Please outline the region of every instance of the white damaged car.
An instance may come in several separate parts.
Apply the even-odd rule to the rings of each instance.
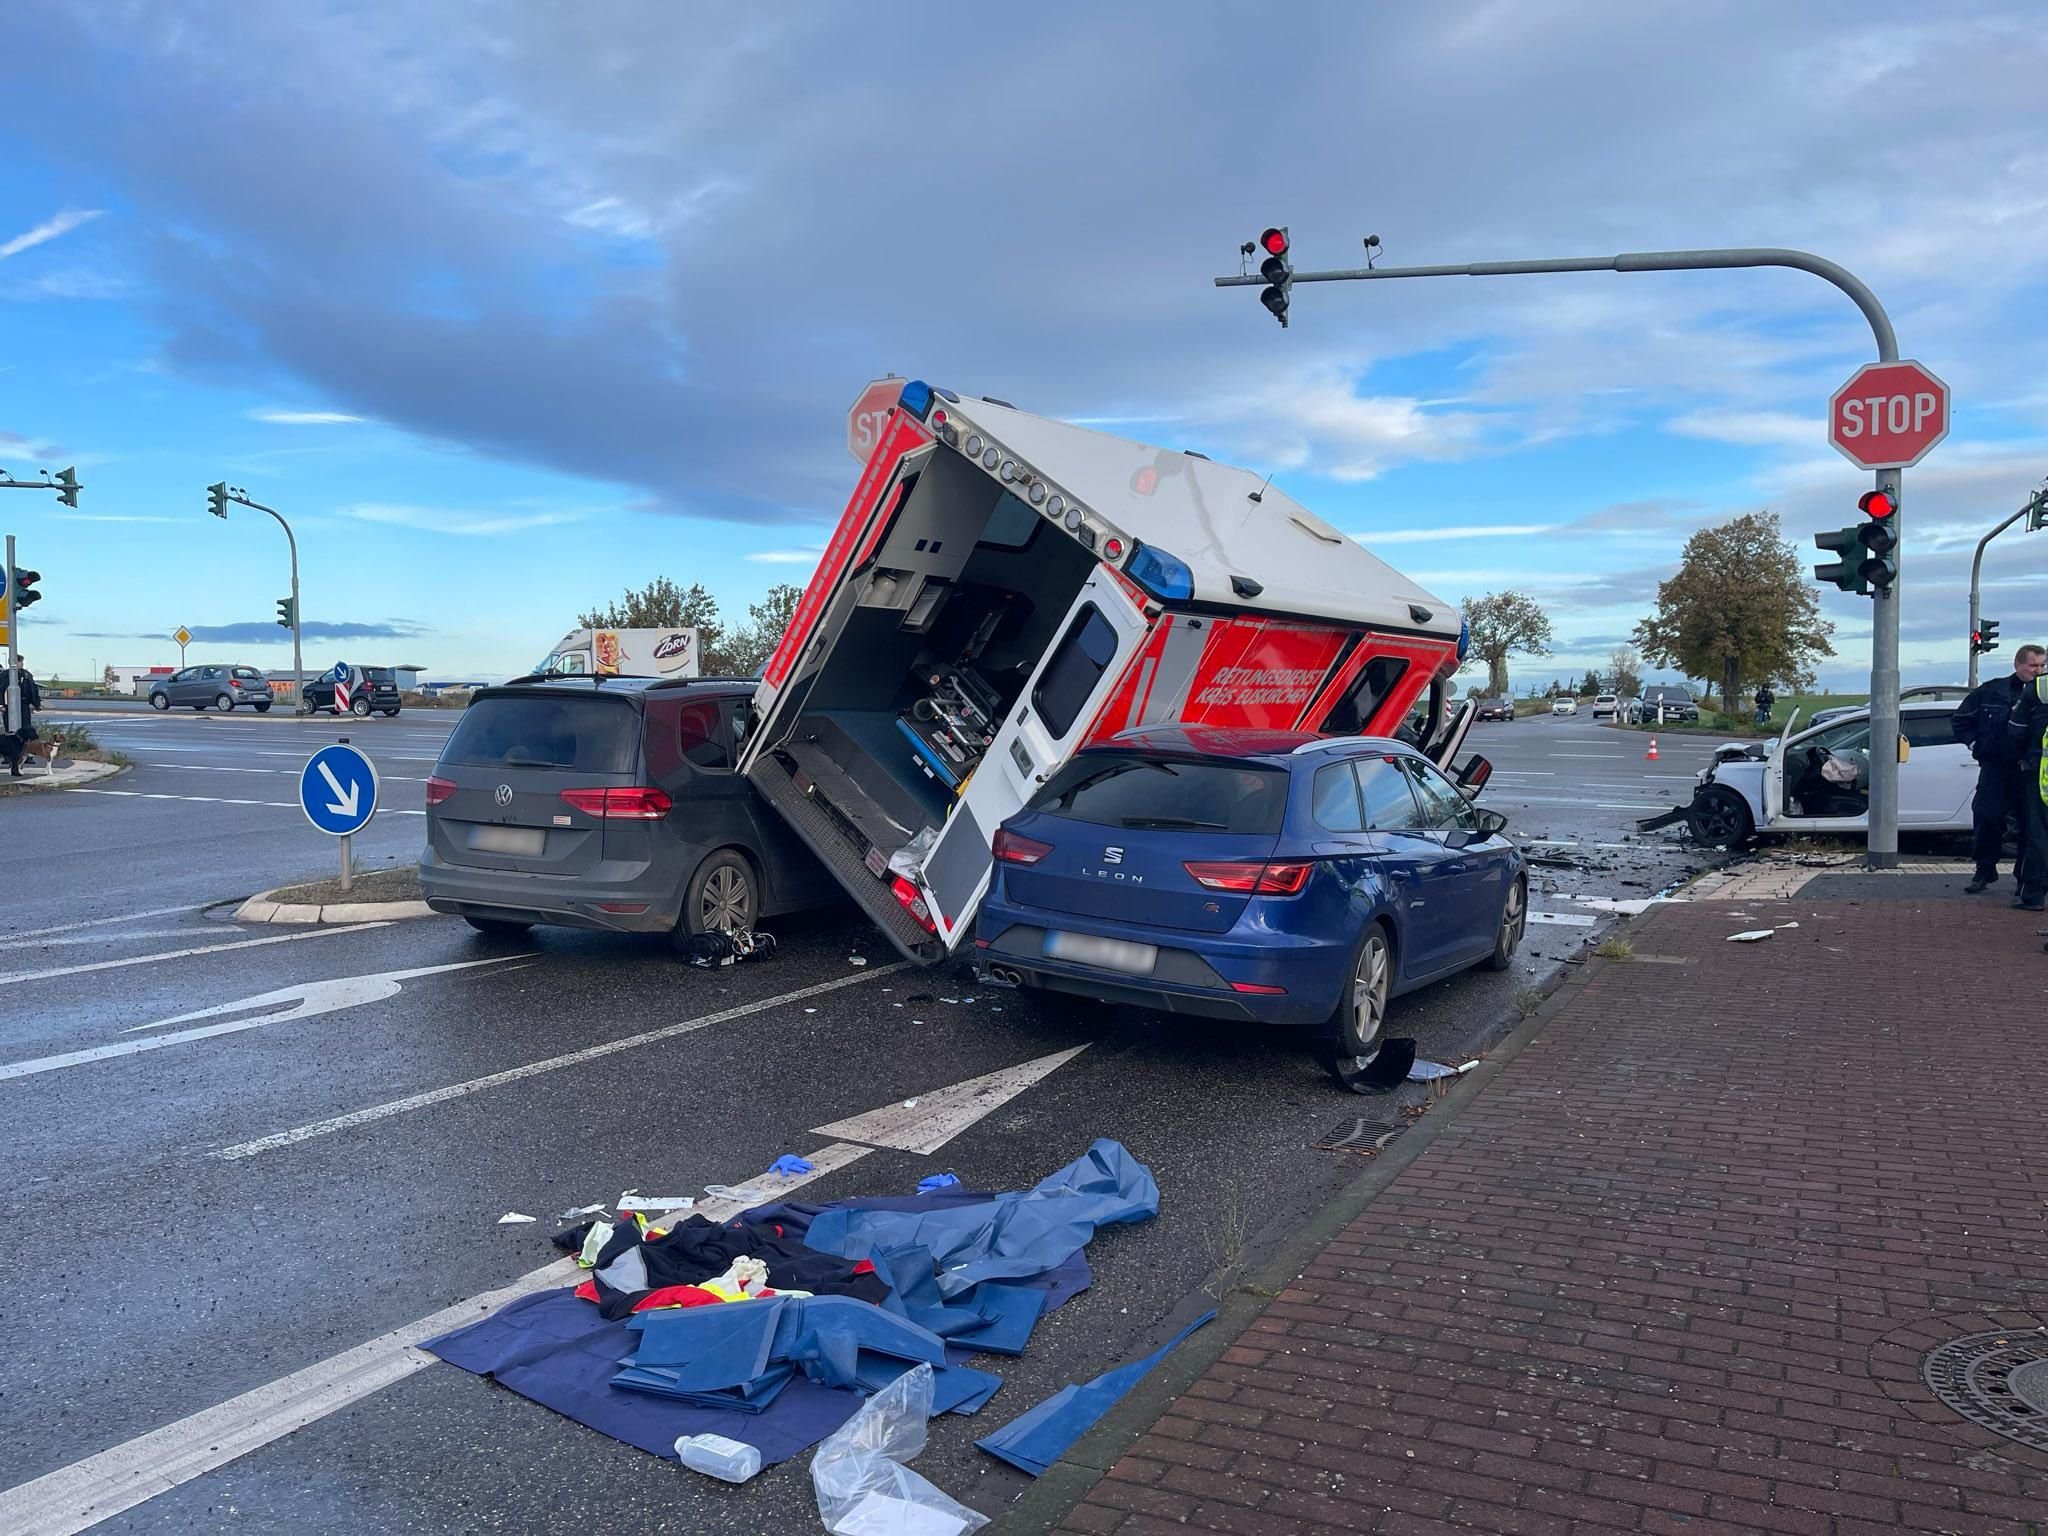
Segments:
[[[1870,738],[1867,705],[1801,731],[1796,710],[1778,738],[1718,748],[1715,762],[1698,774],[1692,803],[1637,824],[1645,831],[1686,821],[1696,841],[1713,846],[1737,847],[1757,835],[1862,832],[1867,828]],[[1899,825],[1902,832],[1968,831],[1978,769],[1967,748],[1955,740],[1950,725],[1953,702],[1905,699],[1900,706]]]

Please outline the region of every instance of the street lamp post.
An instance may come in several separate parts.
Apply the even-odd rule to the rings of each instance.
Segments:
[[[295,537],[286,519],[273,508],[256,502],[241,488],[227,487],[223,482],[209,488],[214,516],[227,519],[226,503],[233,502],[267,513],[277,520],[286,534],[290,556],[291,582],[291,608],[294,668],[294,713],[306,714],[303,680],[300,590]]]
[[[1881,363],[1899,359],[1893,324],[1872,290],[1844,266],[1810,253],[1785,248],[1725,248],[1623,253],[1611,256],[1442,265],[1287,272],[1288,285],[1316,282],[1459,276],[1473,277],[1606,271],[1633,272],[1781,267],[1804,271],[1829,281],[1854,301],[1870,326]],[[1867,845],[1870,868],[1896,868],[1898,860],[1897,752],[1875,749],[1877,743],[1899,740],[1899,589],[1896,583],[1873,594],[1873,643],[1870,710],[1871,768]],[[1900,468],[1877,469],[1874,485],[1902,507]],[[1268,275],[1240,275],[1213,279],[1216,287],[1265,285],[1274,280]],[[1901,560],[1896,547],[1892,555],[1895,568]]]
[[[1976,642],[1981,623],[1980,600],[1981,565],[1986,548],[1992,539],[2023,518],[2028,518],[2030,530],[2048,524],[2048,485],[2043,486],[2017,511],[1996,525],[1978,541],[1973,557],[1969,593],[1969,635],[1968,684],[1973,689],[1977,686],[1979,673],[1979,651]]]

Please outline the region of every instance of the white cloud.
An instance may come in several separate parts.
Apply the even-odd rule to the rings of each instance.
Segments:
[[[1491,525],[1447,525],[1442,527],[1378,530],[1353,533],[1349,537],[1366,546],[1435,542],[1445,540],[1539,535],[1553,530],[1558,524],[1537,524]]]
[[[398,504],[369,503],[349,505],[338,509],[343,516],[367,522],[461,536],[487,536],[584,521],[591,515],[587,509],[572,508],[538,512],[502,514]]]
[[[0,259],[5,259],[52,240],[104,215],[105,210],[89,210],[67,209],[60,212],[44,222],[0,244]]]
[[[277,408],[258,408],[247,412],[250,419],[271,424],[298,425],[328,425],[359,424],[369,420],[362,416],[336,411],[299,411]]]
[[[574,210],[564,216],[569,224],[599,233],[628,238],[643,239],[652,236],[656,230],[655,221],[646,213],[615,196],[605,196]]]
[[[1826,423],[1821,417],[1807,417],[1787,412],[1726,410],[1722,411],[1695,411],[1676,417],[1667,424],[1669,430],[1678,435],[1745,446],[1770,446],[1809,449],[1826,441]]]
[[[60,513],[54,515],[54,520],[65,522],[121,524],[161,524],[168,525],[191,522],[190,520],[158,515],[135,515]]]
[[[815,564],[822,554],[822,549],[783,549],[748,553],[743,557],[747,562],[769,564]]]

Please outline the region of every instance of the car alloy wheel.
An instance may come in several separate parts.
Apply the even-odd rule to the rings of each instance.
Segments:
[[[151,707],[159,711],[167,711],[171,704],[166,694],[150,694],[149,703]]]
[[[1385,1016],[1391,993],[1391,950],[1386,928],[1375,922],[1363,942],[1346,994],[1337,1012],[1335,1036],[1328,1042],[1327,1064],[1333,1077],[1347,1090],[1361,1094],[1387,1092],[1405,1077],[1412,1057],[1412,1042],[1406,1042],[1408,1061],[1383,1060]]]
[[[224,712],[232,712],[235,707],[235,701],[231,695],[224,693],[217,696],[214,702],[216,708]]]
[[[1501,922],[1497,935],[1496,947],[1488,967],[1499,972],[1511,968],[1513,956],[1526,931],[1527,915],[1527,889],[1525,880],[1517,879],[1512,883],[1504,904]]]
[[[350,713],[357,718],[368,718],[372,711],[369,701],[364,698],[357,698],[350,704]]]
[[[751,928],[754,902],[751,882],[746,871],[735,863],[726,862],[713,869],[702,882],[697,901],[697,925],[700,931],[735,932]]]
[[[1745,842],[1754,830],[1754,821],[1748,805],[1739,795],[1723,786],[1711,786],[1697,797],[1687,813],[1690,827],[1696,840],[1707,845],[1733,849]]]

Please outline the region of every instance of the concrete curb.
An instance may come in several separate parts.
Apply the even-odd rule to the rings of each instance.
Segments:
[[[20,778],[15,778],[0,769],[0,792],[10,794],[31,789],[40,790],[63,790],[106,782],[127,773],[132,766],[101,763],[85,763],[74,767],[104,767],[107,771],[80,778],[67,779],[49,776],[25,769]]]
[[[243,901],[234,911],[233,918],[236,922],[268,924],[350,924],[371,921],[397,921],[437,916],[424,900],[315,904],[278,902],[278,889],[257,894]]]
[[[1230,1348],[1280,1293],[1307,1269],[1328,1245],[1441,1136],[1452,1129],[1463,1111],[1533,1039],[1556,1022],[1591,981],[1611,966],[1635,963],[1588,954],[1584,962],[1560,980],[1533,1014],[1519,1023],[1473,1071],[1455,1080],[1445,1096],[1360,1176],[1292,1235],[1260,1269],[1241,1279],[1216,1305],[1217,1316],[1145,1377],[994,1521],[1002,1532],[1050,1532],[1080,1503],[1120,1457]],[[1182,1301],[1166,1324],[1177,1327],[1207,1309],[1201,1295]],[[1660,903],[1624,920],[1617,932],[1631,935],[1657,914]]]

